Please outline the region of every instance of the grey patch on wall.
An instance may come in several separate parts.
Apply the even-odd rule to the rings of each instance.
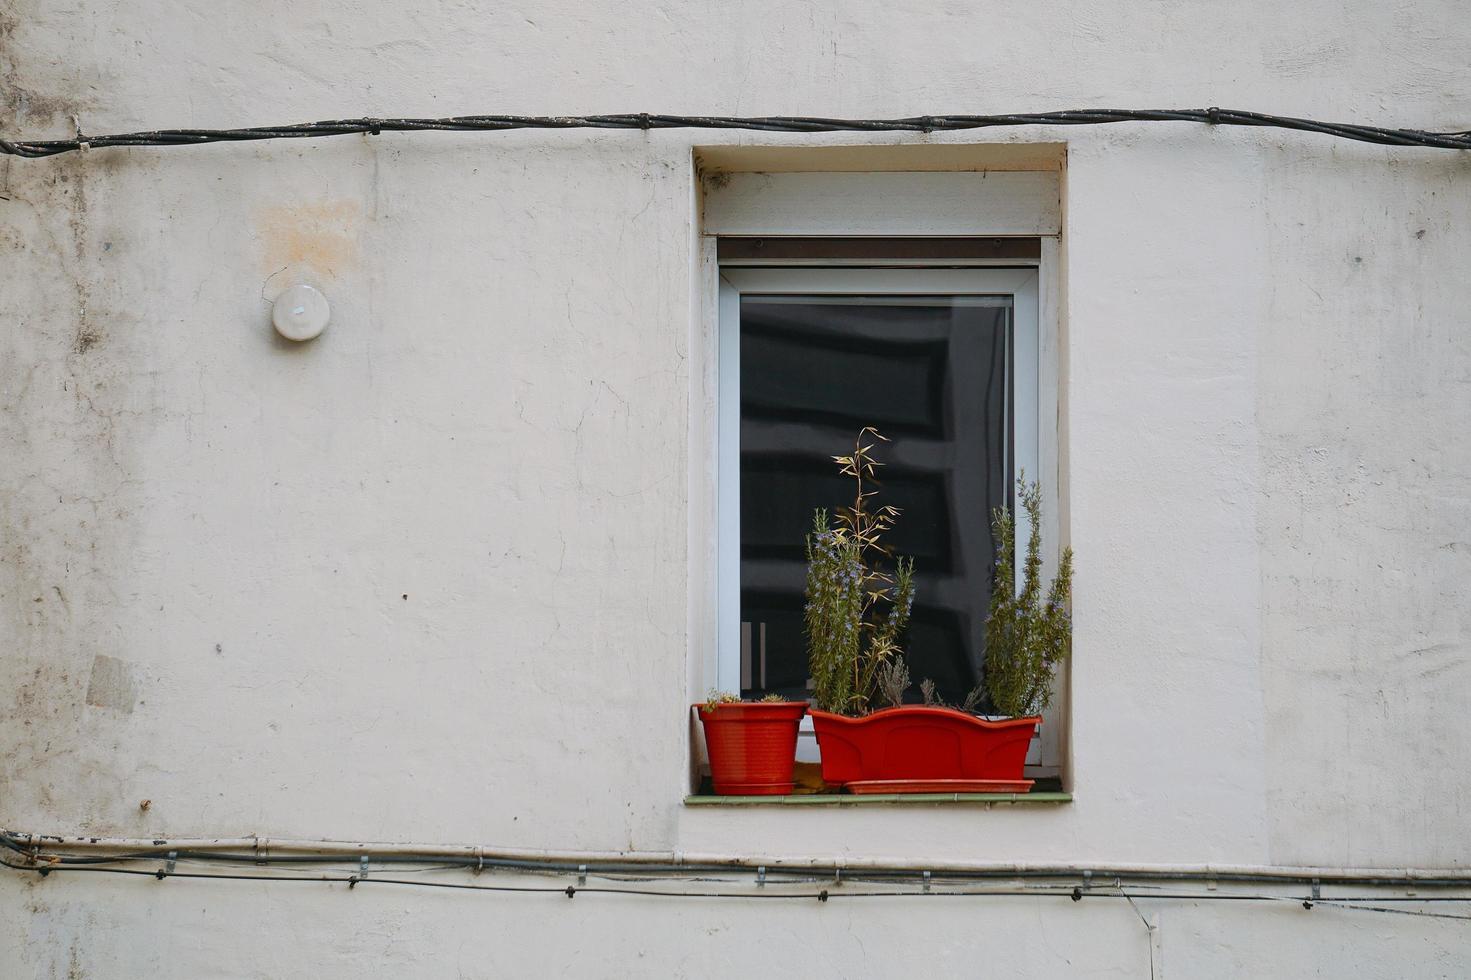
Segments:
[[[44,123],[59,119],[69,121],[81,110],[81,104],[76,100],[60,95],[39,91],[21,84],[23,69],[19,67],[22,41],[16,37],[19,30],[33,15],[29,9],[33,4],[19,0],[0,0],[0,117],[13,126],[29,123]]]
[[[96,655],[93,660],[86,697],[86,703],[94,706],[113,709],[128,713],[132,713],[136,700],[136,689],[133,676],[133,668],[128,662],[105,655]]]

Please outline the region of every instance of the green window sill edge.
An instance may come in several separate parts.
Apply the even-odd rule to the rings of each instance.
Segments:
[[[683,803],[687,806],[850,806],[908,804],[1063,804],[1073,802],[1072,794],[1065,792],[1034,792],[1030,793],[960,793],[866,794],[847,795],[833,794],[802,794],[778,796],[737,796],[691,795],[684,798]]]

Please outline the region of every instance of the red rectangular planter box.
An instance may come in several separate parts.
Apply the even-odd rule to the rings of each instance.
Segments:
[[[919,706],[882,709],[859,719],[812,709],[811,714],[821,754],[823,781],[840,785],[857,781],[1022,780],[1027,749],[1042,718],[1034,717],[989,721],[955,709]]]

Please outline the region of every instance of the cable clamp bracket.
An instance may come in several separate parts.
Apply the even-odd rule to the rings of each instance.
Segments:
[[[1320,879],[1315,877],[1311,881],[1310,898],[1302,902],[1304,909],[1310,910],[1315,906],[1313,905],[1321,899],[1321,884]]]
[[[577,887],[580,888],[586,887],[588,874],[588,867],[585,863],[578,866],[578,872]]]
[[[922,875],[923,879],[923,893],[927,894],[931,893],[931,888],[932,872],[928,870],[924,870]]]
[[[370,859],[368,854],[364,854],[360,856],[359,869],[359,880],[366,879],[369,873],[369,861]]]
[[[476,864],[474,872],[477,876],[484,870],[484,849],[482,845],[475,848]]]
[[[758,867],[755,882],[757,887],[764,887],[766,883],[767,868],[763,865]]]
[[[165,864],[156,873],[157,880],[163,880],[166,876],[171,875],[175,872],[177,860],[177,851],[168,851]]]

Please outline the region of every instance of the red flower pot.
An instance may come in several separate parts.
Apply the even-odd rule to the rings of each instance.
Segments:
[[[890,782],[989,781],[1023,782],[1023,769],[1029,743],[1042,718],[1034,717],[989,721],[954,709],[920,706],[900,706],[856,718],[815,710],[811,712],[821,755],[823,780],[833,784],[878,781]]]
[[[715,793],[721,795],[784,795],[792,792],[797,734],[800,720],[808,708],[805,702],[732,702],[695,705],[704,729]]]

